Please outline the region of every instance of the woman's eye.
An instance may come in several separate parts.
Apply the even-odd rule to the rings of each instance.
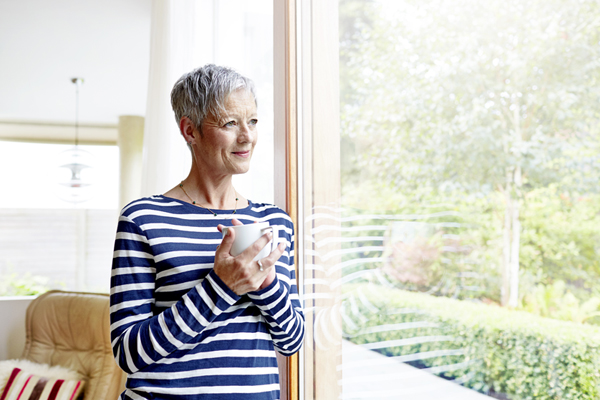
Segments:
[[[231,121],[227,122],[224,126],[229,127],[234,126],[236,125],[235,121]]]
[[[250,125],[256,125],[258,122],[258,120],[256,119],[251,119],[250,121]]]

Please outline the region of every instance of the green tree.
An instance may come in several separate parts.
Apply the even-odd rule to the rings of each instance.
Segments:
[[[514,306],[518,304],[522,223],[521,212],[526,193],[558,183],[562,190],[586,193],[597,191],[600,142],[600,6],[597,0],[559,0],[523,2],[519,0],[461,0],[389,1],[367,2],[346,0],[340,9],[342,18],[349,20],[341,24],[342,130],[344,137],[342,144],[355,157],[344,165],[359,165],[362,174],[358,179],[345,175],[344,182],[357,184],[367,179],[379,180],[418,199],[433,193],[440,197],[447,192],[485,195],[495,192],[501,193],[504,201],[502,280],[502,304]]]

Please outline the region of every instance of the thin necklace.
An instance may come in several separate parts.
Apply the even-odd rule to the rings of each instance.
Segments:
[[[210,209],[198,203],[191,198],[184,188],[182,180],[179,186],[187,197],[191,201],[193,205],[196,205],[201,207],[207,210],[212,213],[216,218],[217,214],[218,213],[216,213]],[[237,196],[237,190],[236,192],[234,188],[234,192],[236,193],[235,204],[235,208],[232,214],[236,214],[237,208],[237,203],[239,199]]]

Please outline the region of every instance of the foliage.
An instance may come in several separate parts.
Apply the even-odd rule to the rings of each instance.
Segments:
[[[598,226],[600,213],[597,183],[600,179],[600,115],[598,111],[600,82],[600,3],[594,0],[540,1],[496,0],[481,2],[474,0],[377,1],[343,0],[340,4],[340,49],[343,205],[360,210],[382,210],[387,214],[425,213],[443,204],[460,214],[462,227],[460,238],[470,248],[469,265],[443,265],[451,273],[477,273],[488,293],[480,295],[498,302],[500,272],[503,250],[507,245],[501,233],[507,208],[502,194],[510,192],[519,203],[522,230],[520,241],[521,296],[539,285],[550,286],[561,279],[581,305],[587,298],[600,296],[600,282]],[[522,173],[522,183],[511,185],[517,166]]]
[[[46,277],[33,275],[28,272],[21,275],[13,272],[0,275],[0,296],[28,296],[41,294],[49,290],[49,278]]]
[[[559,182],[570,189],[596,190],[595,183],[598,176],[598,115],[596,107],[600,98],[600,62],[598,6],[594,1],[535,1],[526,3],[516,0],[498,0],[482,2],[475,0],[444,1],[440,0],[384,2],[347,1],[341,9],[342,118],[343,146],[354,152],[354,164],[364,169],[357,178],[344,174],[346,182],[361,182],[365,176],[383,181],[399,190],[409,190],[418,198],[422,191],[445,191],[459,188],[464,191],[488,193],[506,184],[507,172],[518,166],[522,170],[524,190]]]
[[[483,304],[438,297],[369,284],[346,285],[343,319],[346,337],[354,343],[376,347],[386,356],[404,356],[419,359],[423,366],[440,371],[448,378],[457,378],[466,386],[485,393],[491,390],[504,393],[513,400],[538,399],[597,399],[600,394],[600,328],[533,316],[528,313]],[[403,339],[411,339],[403,342],[396,342]]]
[[[558,319],[580,323],[587,321],[599,315],[598,310],[600,303],[600,297],[592,297],[583,302],[566,289],[566,285],[564,281],[559,280],[550,285],[538,284],[533,291],[529,292],[524,295],[522,309],[537,315]]]
[[[538,282],[545,285],[550,285],[559,280],[566,281],[568,288],[581,300],[591,295],[600,297],[600,288],[597,284],[600,280],[600,229],[600,196],[593,194],[579,194],[575,192],[561,192],[556,184],[548,187],[532,191],[525,197],[522,209],[523,225],[521,254],[522,268],[534,275],[540,272]],[[532,288],[523,288],[527,291]]]
[[[499,295],[497,280],[499,267],[497,263],[498,256],[497,247],[490,244],[498,229],[492,214],[488,212],[490,205],[485,198],[461,197],[449,203],[439,204],[424,201],[420,203],[404,202],[401,196],[390,194],[390,196],[381,196],[371,202],[372,209],[368,211],[347,207],[342,214],[347,217],[343,223],[345,238],[357,237],[355,241],[345,241],[342,246],[346,250],[343,261],[356,260],[352,267],[345,268],[344,274],[349,275],[364,269],[379,269],[387,275],[387,279],[402,289],[419,291],[460,298],[484,298],[496,301]],[[359,204],[361,200],[346,196],[344,204]],[[370,239],[358,242],[359,237]],[[370,230],[358,231],[362,226]]]
[[[370,183],[367,190],[346,191],[343,202],[348,206],[343,213],[346,218],[343,227],[357,229],[361,226],[383,226],[379,232],[369,231],[361,232],[360,236],[373,237],[380,235],[385,239],[394,224],[418,221],[434,226],[434,234],[427,239],[428,246],[435,244],[437,258],[428,260],[427,271],[428,279],[418,285],[396,279],[390,273],[389,280],[400,288],[459,298],[474,298],[487,302],[499,303],[500,262],[502,247],[501,237],[503,204],[499,195],[482,196],[456,195],[444,203],[435,203],[436,196],[425,197],[418,203],[409,201],[407,196]],[[556,184],[549,187],[533,190],[522,200],[523,227],[521,253],[521,303],[523,309],[547,317],[599,324],[600,318],[583,318],[596,311],[593,298],[600,297],[600,229],[600,196],[593,194],[582,196],[559,191]],[[358,248],[354,253],[345,253],[344,260],[386,258],[392,255],[389,239],[380,252],[369,250],[383,242],[368,241],[343,243],[344,249]],[[346,275],[364,269],[386,269],[386,261],[359,264],[344,271]],[[562,281],[565,285],[563,294],[549,289]],[[558,296],[554,300],[541,301],[543,291],[548,295]],[[368,202],[371,208],[367,211],[356,207]],[[359,236],[352,231],[347,231],[344,237]],[[453,252],[443,251],[448,248],[462,250]]]

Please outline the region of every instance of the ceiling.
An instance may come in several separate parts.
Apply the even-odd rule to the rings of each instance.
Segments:
[[[105,126],[115,126],[120,115],[145,115],[149,61],[151,0],[108,0],[98,1],[66,0],[0,0],[0,125],[29,124],[33,126],[70,124],[74,122],[76,105],[75,86],[70,79],[74,77],[82,77],[85,83],[80,87],[79,118],[82,125]]]

